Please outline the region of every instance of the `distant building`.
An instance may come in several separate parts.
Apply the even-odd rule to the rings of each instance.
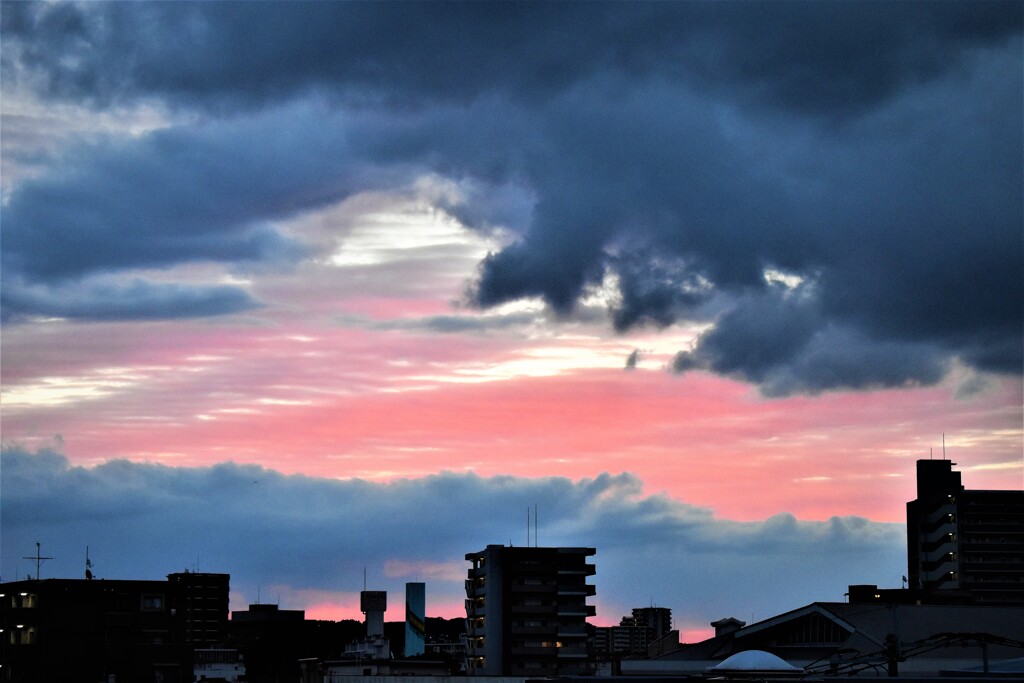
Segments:
[[[670,608],[650,606],[652,607],[633,608],[631,617],[623,617],[621,624],[652,629],[652,640],[660,638],[668,634],[672,629],[672,613]]]
[[[394,658],[390,649],[390,640],[384,634],[384,614],[387,602],[386,591],[362,591],[361,596],[361,609],[365,616],[366,635],[363,639],[350,642],[340,657],[301,657],[298,662],[302,681],[332,681],[353,676],[449,676],[454,673],[455,667],[454,657],[438,651],[431,652],[437,657],[431,658],[423,657],[426,621],[425,614],[425,586],[421,583],[408,583],[407,588],[407,608],[406,639],[410,620],[421,628],[416,655],[403,658]]]
[[[194,654],[193,681],[207,681],[219,683],[244,683],[249,680],[246,674],[246,668],[241,654],[237,649],[219,648],[209,648],[207,649],[195,649]]]
[[[57,579],[27,580],[0,584],[0,663],[3,680],[30,683],[48,683],[52,681],[162,680],[169,682],[192,680],[194,649],[207,649],[225,638],[228,608],[229,574],[186,573],[169,575],[167,580],[101,580]]]
[[[406,608],[404,654],[406,658],[423,655],[425,651],[426,624],[425,603],[425,584],[420,582],[408,582],[406,586]]]
[[[360,592],[360,610],[364,614],[367,638],[372,638],[384,635],[384,617],[387,607],[387,591],[371,591],[365,590]]]
[[[631,615],[622,617],[618,626],[604,627],[596,627],[593,646],[594,654],[598,656],[647,656],[650,645],[663,638],[671,632],[671,609],[660,607],[647,607],[643,608],[634,608]]]
[[[911,591],[920,591],[923,602],[936,602],[959,595],[975,603],[1024,605],[1024,490],[965,490],[961,483],[961,474],[952,469],[953,463],[947,460],[917,460],[917,498],[907,503],[908,586]]]
[[[595,567],[586,560],[597,552],[594,548],[512,547],[489,545],[485,550],[467,554],[465,559],[472,563],[466,580],[467,640],[467,669],[471,675],[525,676],[532,677],[568,675],[587,673],[589,666],[587,648],[587,617],[595,615],[595,608],[586,604],[587,597],[595,595],[595,587],[586,583],[587,577],[595,574]]]
[[[233,631],[243,630],[250,625],[273,623],[296,623],[305,621],[305,610],[281,610],[277,604],[250,604],[248,611],[231,611],[231,623]]]

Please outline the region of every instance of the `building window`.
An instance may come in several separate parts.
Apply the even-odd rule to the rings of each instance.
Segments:
[[[21,592],[13,596],[12,606],[18,608],[35,608],[37,604],[37,596],[34,594],[26,592]]]
[[[19,624],[14,628],[10,630],[8,641],[11,645],[30,645],[36,643],[36,631],[34,627]]]
[[[141,598],[141,610],[149,612],[156,611],[162,611],[164,608],[164,596],[159,594],[143,594]]]

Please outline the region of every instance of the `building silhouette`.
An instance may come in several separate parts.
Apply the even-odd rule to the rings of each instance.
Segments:
[[[768,652],[800,670],[788,673],[786,680],[832,680],[824,677],[888,677],[905,676],[917,681],[934,681],[949,675],[964,680],[999,680],[987,677],[998,675],[1004,680],[1021,680],[1021,656],[1024,651],[1024,621],[1021,607],[997,605],[852,604],[848,603],[816,602],[749,625],[735,619],[717,620],[715,636],[654,659],[622,659],[621,672],[624,676],[705,677],[711,667],[720,667],[738,653]],[[744,680],[782,680],[779,672],[752,671],[733,671],[734,677]]]
[[[160,680],[170,683],[192,680],[194,651],[224,641],[228,619],[229,574],[182,573],[169,575],[166,580],[136,580],[45,579],[0,583],[0,673],[5,681],[49,683],[53,681]]]
[[[618,626],[600,627],[595,629],[593,649],[596,655],[635,656],[648,656],[648,646],[671,633],[671,609],[662,607],[646,607],[644,608],[634,608],[631,615],[622,617]]]
[[[467,640],[467,669],[471,675],[535,676],[554,676],[586,673],[589,667],[587,648],[587,617],[595,615],[595,608],[586,604],[587,598],[596,594],[595,586],[586,583],[587,577],[595,574],[595,567],[586,560],[597,552],[594,548],[572,547],[508,547],[490,544],[486,549],[464,556],[472,563],[466,580]]]
[[[938,602],[959,596],[964,601],[975,603],[1024,605],[1024,490],[966,490],[961,483],[961,473],[952,469],[953,463],[947,460],[917,460],[917,498],[907,503],[907,525],[908,583],[910,590],[919,592],[923,601]]]

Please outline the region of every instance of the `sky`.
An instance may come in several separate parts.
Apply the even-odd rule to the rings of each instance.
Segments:
[[[916,459],[948,457],[974,489],[1024,489],[1024,162],[1024,6],[1019,2],[741,2],[737,3],[14,3],[0,3],[0,342],[2,461],[0,468],[0,579],[27,577],[39,541],[43,576],[81,576],[87,547],[97,577],[154,579],[182,569],[231,573],[231,609],[262,599],[324,619],[357,618],[362,586],[390,591],[389,620],[400,620],[405,581],[426,581],[429,616],[462,615],[465,555],[492,543],[525,545],[533,507],[539,544],[595,547],[597,624],[613,624],[637,606],[669,606],[685,641],[708,635],[713,619],[761,619],[818,600],[841,601],[850,583],[898,587],[905,572],[904,503],[914,497]]]

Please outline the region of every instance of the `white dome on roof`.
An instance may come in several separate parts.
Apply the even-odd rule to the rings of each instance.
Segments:
[[[802,671],[801,668],[791,665],[783,659],[771,653],[761,650],[748,650],[732,655],[708,670],[717,671]]]

